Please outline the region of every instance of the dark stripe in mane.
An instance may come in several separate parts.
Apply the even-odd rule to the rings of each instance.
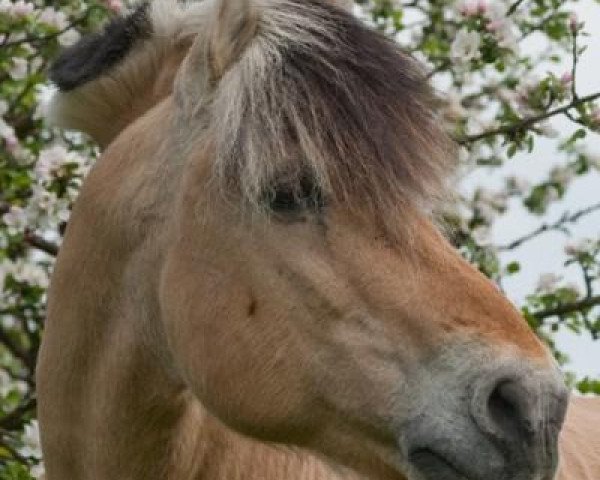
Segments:
[[[152,25],[148,15],[148,3],[144,3],[127,16],[114,19],[107,24],[103,32],[90,35],[85,37],[76,44],[63,52],[50,68],[50,79],[58,86],[61,91],[69,91],[81,86],[105,74],[122,61],[129,52],[142,40],[149,38],[152,33]]]

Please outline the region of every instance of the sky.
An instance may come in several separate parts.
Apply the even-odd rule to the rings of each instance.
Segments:
[[[556,232],[548,233],[526,244],[515,252],[509,252],[502,257],[504,261],[518,260],[524,268],[517,276],[507,278],[503,285],[509,297],[517,304],[521,303],[525,296],[534,289],[541,273],[553,272],[563,274],[566,281],[581,284],[581,276],[576,268],[564,268],[565,257],[564,250],[565,244],[587,237],[596,238],[600,237],[600,211],[584,218],[571,229],[572,237]],[[537,228],[541,223],[556,220],[566,211],[576,211],[600,200],[600,175],[596,172],[575,181],[570,188],[564,200],[551,207],[547,216],[542,219],[529,214],[517,203],[512,204],[507,215],[497,221],[493,231],[494,243],[504,244]],[[562,159],[556,152],[556,140],[544,139],[536,142],[536,148],[532,154],[516,156],[501,169],[494,169],[492,174],[484,169],[479,169],[463,182],[462,189],[468,189],[474,185],[498,187],[502,178],[513,173],[534,182],[547,177],[548,171]],[[585,30],[592,35],[581,42],[588,45],[579,65],[577,83],[578,92],[582,96],[600,91],[600,5],[592,0],[584,0],[573,5],[581,21],[585,22]],[[558,335],[557,345],[569,355],[571,363],[565,368],[580,375],[600,378],[600,341],[594,342],[586,335],[579,337],[570,333]],[[586,140],[592,151],[600,155],[600,134],[592,133]],[[553,120],[552,125],[562,133],[575,129],[568,121],[561,119]],[[570,69],[569,64],[547,69],[559,74]],[[539,40],[534,39],[523,48],[537,48]]]

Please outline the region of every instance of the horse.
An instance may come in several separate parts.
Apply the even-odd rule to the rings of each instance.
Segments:
[[[339,2],[323,0],[208,0],[184,3],[159,0],[144,4],[66,50],[50,70],[58,91],[48,112],[55,124],[88,133],[104,151],[85,181],[67,228],[48,294],[48,312],[37,370],[38,410],[47,480],[276,480],[478,480],[482,479],[549,480],[555,477],[559,456],[558,439],[568,402],[568,392],[552,355],[500,291],[455,251],[438,228],[435,213],[448,198],[455,153],[436,113],[438,104],[418,65],[393,42],[358,22]],[[569,435],[559,448],[569,456]]]

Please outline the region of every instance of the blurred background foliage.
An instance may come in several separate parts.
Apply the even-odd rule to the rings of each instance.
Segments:
[[[527,243],[550,232],[570,233],[571,226],[600,210],[600,199],[567,211],[557,219],[548,219],[548,208],[562,202],[577,178],[597,175],[600,170],[600,155],[590,148],[590,138],[600,130],[600,91],[583,93],[578,90],[578,64],[585,53],[588,25],[572,12],[576,1],[540,0],[411,0],[357,1],[354,13],[367,23],[394,38],[423,63],[429,78],[442,95],[444,117],[449,131],[461,147],[459,179],[478,172],[499,178],[498,189],[476,185],[457,197],[456,204],[445,213],[453,241],[467,259],[502,288],[505,279],[519,275],[528,266],[510,256]],[[35,411],[35,363],[45,316],[46,288],[80,184],[99,153],[97,147],[82,135],[49,127],[43,119],[53,88],[47,81],[46,70],[61,48],[74,44],[85,33],[96,30],[110,17],[128,10],[120,0],[82,1],[0,0],[0,480],[28,480],[41,477],[43,471]],[[565,267],[578,272],[578,281],[567,282],[562,271],[543,273],[528,293],[515,300],[532,328],[545,340],[568,372],[568,357],[556,347],[555,340],[559,332],[588,336],[594,342],[600,335],[600,295],[598,291],[600,238],[567,238],[564,243]],[[547,177],[535,183],[514,175],[502,177],[502,167],[525,154],[535,158],[540,139],[553,138],[557,146]],[[516,205],[539,218],[539,226],[505,243],[499,243],[493,234],[494,225]],[[600,394],[600,379],[567,374],[568,381],[582,393]],[[568,127],[557,130],[553,119],[568,120]],[[540,49],[526,47],[532,38]]]

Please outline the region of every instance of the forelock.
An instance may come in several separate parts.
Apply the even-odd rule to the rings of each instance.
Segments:
[[[414,207],[431,210],[440,198],[445,198],[447,180],[453,170],[455,158],[450,140],[441,127],[436,111],[436,100],[417,63],[389,39],[365,26],[348,13],[319,0],[264,0],[255,2],[260,6],[258,33],[234,65],[224,74],[216,88],[211,107],[211,132],[216,141],[216,164],[218,175],[229,189],[236,184],[243,199],[259,207],[265,191],[281,178],[288,182],[304,182],[308,176],[326,198],[375,215],[388,215],[391,209]]]

